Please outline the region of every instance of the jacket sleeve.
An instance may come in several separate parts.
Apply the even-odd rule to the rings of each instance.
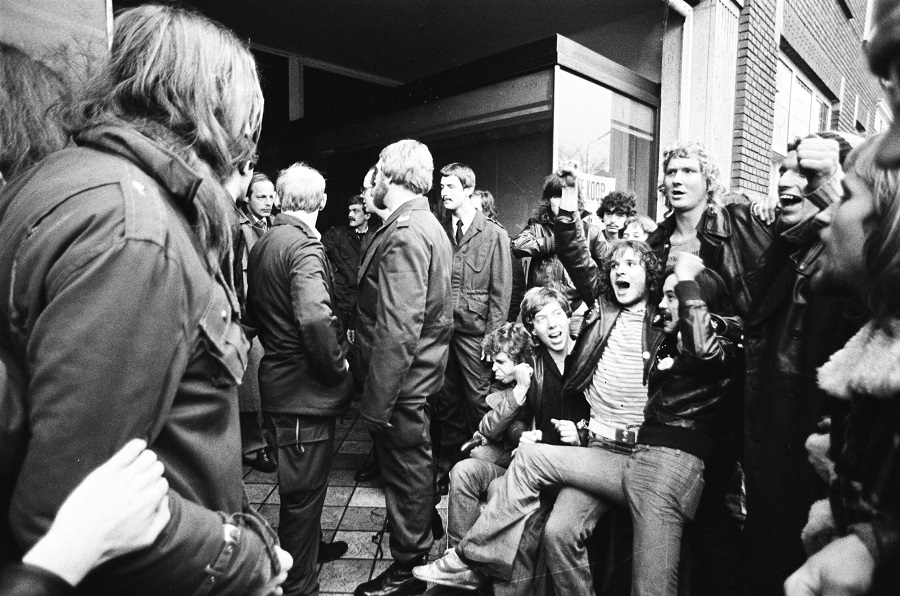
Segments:
[[[740,328],[740,319],[733,317],[722,323],[730,322],[732,330],[723,329],[721,334],[717,333],[706,304],[701,297],[700,288],[695,280],[678,281],[675,288],[679,309],[679,328],[681,343],[681,355],[686,358],[697,360],[710,365],[723,366],[727,365],[736,357],[737,347],[727,337],[735,332],[734,327]]]
[[[153,242],[124,240],[96,243],[89,250],[67,251],[57,236],[42,233],[21,258],[24,262],[40,260],[39,254],[46,250],[58,255],[41,280],[45,302],[33,317],[26,352],[30,380],[26,396],[30,409],[31,435],[9,512],[12,530],[21,549],[26,550],[45,534],[64,499],[88,474],[134,437],[152,440],[163,426],[197,339],[197,324],[186,311],[185,296],[193,290],[181,265]],[[191,594],[206,577],[205,567],[215,561],[224,544],[223,517],[169,490],[170,520],[152,547],[112,561],[91,575],[114,592],[138,594],[169,592]],[[249,531],[242,536],[229,565],[219,580],[239,593],[259,594],[272,575],[271,562],[263,542]],[[172,587],[173,569],[179,570],[179,585]]]
[[[397,228],[383,240],[383,252],[379,263],[378,296],[372,353],[360,408],[361,415],[369,421],[380,425],[388,423],[404,381],[414,361],[417,345],[424,323],[429,277],[429,268],[432,257],[424,239],[415,237],[409,227]]]
[[[555,219],[554,228],[554,236],[556,240],[557,255],[571,279],[573,284],[581,297],[591,308],[602,293],[603,286],[598,265],[589,251],[580,218],[576,214],[561,210]]]
[[[492,403],[496,400],[495,406],[483,416],[479,424],[479,432],[489,440],[496,441],[500,439],[509,426],[515,419],[520,407],[516,402],[514,396],[512,388],[500,391],[489,397]]]
[[[489,294],[489,307],[487,324],[485,334],[487,335],[505,323],[507,318],[512,290],[512,260],[509,247],[510,241],[504,229],[497,227],[497,231],[491,266]]]
[[[511,247],[512,253],[515,257],[520,258],[535,256],[547,256],[553,254],[555,249],[553,236],[535,233],[535,229],[540,224],[530,224],[511,241]]]
[[[346,367],[345,352],[339,340],[340,326],[332,309],[326,267],[324,250],[319,250],[316,242],[302,246],[296,246],[290,252],[291,297],[294,317],[299,329],[300,338],[312,370],[316,370],[326,383],[332,385],[337,384],[345,378],[348,372]]]

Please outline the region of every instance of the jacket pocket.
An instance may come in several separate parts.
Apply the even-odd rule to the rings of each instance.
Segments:
[[[488,253],[491,247],[491,245],[485,244],[468,253],[465,258],[465,262],[468,267],[475,272],[480,272],[484,269],[487,259]]]
[[[476,314],[482,319],[486,319],[488,312],[487,295],[469,295],[466,297],[467,301],[467,306],[469,311]]]
[[[213,371],[212,378],[217,385],[232,385],[240,383],[248,362],[249,344],[239,324],[234,318],[234,314],[221,287],[216,284],[206,310],[199,323],[200,331],[208,348],[208,352],[215,362],[217,370]]]

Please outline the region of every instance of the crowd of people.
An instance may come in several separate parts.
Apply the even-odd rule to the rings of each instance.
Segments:
[[[578,163],[565,163],[546,177],[534,215],[513,238],[499,222],[493,194],[476,188],[476,171],[459,162],[436,169],[427,145],[407,138],[385,146],[362,179],[362,193],[347,200],[347,224],[320,233],[316,224],[328,200],[324,175],[299,162],[270,177],[254,170],[264,104],[256,64],[246,44],[225,27],[182,8],[146,5],[118,12],[109,57],[81,90],[70,91],[58,74],[17,49],[0,44],[0,481],[0,594],[319,594],[317,564],[343,556],[347,544],[322,541],[321,521],[338,422],[355,400],[374,445],[374,463],[356,477],[383,481],[392,563],[355,590],[357,596],[422,594],[429,583],[506,594],[899,594],[900,582],[900,126],[866,139],[827,130],[791,141],[780,168],[777,197],[725,204],[719,166],[701,143],[682,141],[664,151],[659,189],[668,210],[659,223],[637,212],[635,195],[619,190],[595,202],[585,195]],[[900,5],[881,0],[868,56],[900,123]],[[277,475],[280,504],[278,533],[250,506],[242,482],[242,463]],[[449,550],[432,562],[427,555],[446,530]],[[427,199],[437,178],[443,222]],[[435,506],[448,493],[447,528]],[[608,581],[625,570],[624,588]]]

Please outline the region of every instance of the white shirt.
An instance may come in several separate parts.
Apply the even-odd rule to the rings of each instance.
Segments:
[[[451,216],[452,229],[452,233],[455,234],[457,227],[457,222],[462,220],[462,233],[464,237],[476,216],[477,210],[472,210],[469,216],[465,218],[459,218],[455,215]]]

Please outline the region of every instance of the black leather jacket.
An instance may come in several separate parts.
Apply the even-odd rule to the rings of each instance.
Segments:
[[[740,337],[740,319],[719,319],[715,328],[695,283],[683,282],[678,287],[681,321],[682,347],[679,352],[674,337],[668,339],[660,328],[649,324],[654,310],[649,304],[644,329],[642,350],[645,362],[644,382],[649,385],[645,422],[639,434],[639,442],[681,448],[704,459],[711,450],[715,432],[725,412],[724,402],[735,375],[738,352],[734,338]],[[582,232],[571,214],[561,211],[554,228],[559,257],[577,287],[590,292],[582,297],[593,305],[585,317],[585,322],[575,346],[567,361],[567,373],[563,393],[565,397],[584,393],[590,382],[621,307],[600,295],[601,283],[599,270],[588,256]],[[672,357],[672,366],[660,368],[660,362]],[[684,429],[675,432],[663,431],[659,427]]]
[[[554,235],[552,213],[549,217],[543,215],[529,219],[525,228],[510,242],[513,256],[520,259],[527,257],[532,258],[527,273],[526,287],[531,288],[553,284],[566,293],[573,309],[580,306],[582,298],[567,274],[558,256]],[[598,264],[606,252],[607,244],[600,228],[582,220],[583,231],[587,241],[591,258]]]
[[[751,295],[743,276],[757,268],[760,258],[772,241],[774,235],[772,227],[763,224],[751,214],[749,203],[724,206],[710,205],[701,218],[697,228],[701,246],[699,256],[707,267],[720,275],[731,293],[736,313],[744,317],[749,310]],[[654,250],[664,267],[671,247],[670,238],[675,229],[675,216],[671,215],[665,219],[646,241]]]

